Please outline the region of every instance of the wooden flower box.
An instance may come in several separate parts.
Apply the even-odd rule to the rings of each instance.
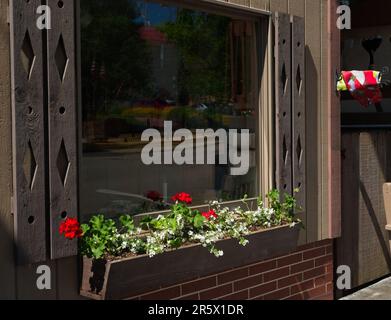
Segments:
[[[300,226],[296,225],[295,227],[283,226],[255,232],[248,236],[249,244],[245,247],[238,244],[237,240],[233,239],[222,240],[217,243],[217,247],[224,251],[224,257],[217,258],[200,245],[190,245],[149,258],[147,255],[143,255],[111,261],[101,260],[95,260],[87,258],[83,258],[83,274],[80,295],[93,299],[105,300],[130,298],[139,294],[192,280],[196,278],[218,273],[264,260],[276,256],[286,254],[296,248],[299,234]]]

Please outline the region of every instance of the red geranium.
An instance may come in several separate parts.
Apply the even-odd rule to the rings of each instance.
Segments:
[[[208,220],[209,220],[213,217],[214,218],[218,218],[218,216],[214,210],[212,209],[207,212],[203,212],[202,215],[204,217]]]
[[[163,197],[159,192],[155,191],[149,191],[146,195],[147,198],[151,200],[156,202],[159,201],[163,200]]]
[[[74,218],[68,218],[60,224],[59,231],[61,235],[64,234],[65,238],[70,239],[80,238],[82,235],[82,230],[81,230],[79,222]]]
[[[181,192],[172,197],[172,201],[177,202],[177,201],[180,202],[187,204],[191,204],[192,203],[192,199],[190,195],[186,193],[182,192]]]

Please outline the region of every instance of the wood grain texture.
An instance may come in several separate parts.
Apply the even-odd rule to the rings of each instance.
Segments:
[[[260,194],[264,195],[274,187],[275,183],[274,145],[273,138],[275,134],[274,123],[274,99],[273,101],[274,91],[273,76],[274,72],[273,61],[273,47],[274,43],[273,36],[273,25],[271,19],[261,19],[259,36],[262,50],[260,51],[261,58],[259,58],[260,63],[259,67],[260,71],[259,72],[261,79],[261,85],[259,95],[259,103],[260,107],[259,112],[259,151],[260,149],[259,157],[260,161],[259,165],[260,171]]]
[[[78,217],[77,184],[77,111],[75,60],[75,9],[73,1],[66,1],[62,7],[57,5],[57,1],[51,0],[49,4],[52,9],[52,28],[48,34],[47,44],[48,52],[48,86],[49,152],[50,209],[51,243],[51,258],[56,259],[71,256],[77,254],[77,242],[68,240],[61,236],[58,231],[60,223],[67,217]]]
[[[289,3],[289,13],[292,15],[299,17],[304,17],[306,11],[305,0],[290,0]]]
[[[307,242],[313,242],[321,239],[322,235],[322,200],[321,196],[322,174],[321,142],[320,137],[322,133],[321,119],[321,94],[323,87],[320,79],[322,71],[321,64],[322,55],[321,48],[321,32],[323,27],[320,19],[321,11],[321,5],[320,1],[306,0],[306,14],[305,18],[306,22],[305,30],[306,46],[306,106],[311,106],[306,108],[306,128],[307,132],[306,139],[307,155],[306,153],[307,191],[307,222],[306,226],[307,234]]]
[[[22,263],[28,263],[44,261],[46,257],[46,239],[45,174],[45,155],[44,110],[42,33],[36,26],[36,8],[41,4],[40,0],[23,1],[11,0],[10,5],[11,11],[10,15],[11,35],[11,60],[12,72],[13,138],[14,202],[15,222],[14,227],[18,261]]]
[[[328,12],[329,16],[328,23],[328,54],[327,52],[328,60],[328,102],[327,109],[329,110],[328,115],[328,149],[328,176],[329,210],[327,214],[329,219],[328,230],[323,231],[326,233],[325,237],[335,238],[341,236],[341,146],[341,103],[335,89],[335,73],[340,70],[341,60],[340,52],[341,40],[341,32],[337,28],[335,23],[336,19],[336,2],[332,0],[328,0]]]
[[[83,275],[81,290],[81,295],[95,299],[124,299],[162,287],[166,287],[208,275],[218,273],[254,263],[290,252],[297,248],[299,226],[292,228],[286,226],[264,231],[256,232],[248,236],[249,244],[244,248],[239,245],[236,240],[230,239],[220,241],[216,244],[225,252],[224,256],[217,259],[200,245],[194,245],[169,252],[154,257],[155,262],[151,263],[150,258],[146,255],[107,262],[101,260],[95,262],[90,259],[84,258]]]
[[[27,265],[21,265],[17,266],[17,277],[16,279],[17,297],[18,300],[55,300],[57,297],[56,272],[56,265],[55,261],[45,261],[41,262]],[[45,265],[49,267],[51,271],[51,288],[48,290],[39,290],[37,287],[37,278],[40,276],[37,273],[37,269],[39,265]]]
[[[270,0],[270,11],[275,12],[285,13],[289,13],[289,6],[288,4],[289,0]]]
[[[329,144],[331,143],[329,133],[329,129],[330,121],[329,117],[330,113],[329,102],[330,99],[328,90],[329,72],[329,39],[328,20],[330,16],[327,10],[328,6],[327,0],[320,3],[321,16],[320,17],[321,28],[320,35],[320,52],[321,58],[319,79],[321,84],[328,84],[324,89],[322,85],[320,92],[320,115],[319,124],[320,152],[321,156],[320,161],[320,173],[321,177],[320,194],[320,202],[321,208],[320,215],[321,225],[320,236],[322,239],[328,237],[330,226],[329,210],[331,205],[329,201],[330,199],[329,186],[330,182],[329,169],[329,161],[330,151]]]
[[[229,3],[236,4],[249,7],[250,5],[250,0],[228,0]]]
[[[336,243],[336,265],[349,265],[352,271],[352,288],[357,287],[387,275],[391,272],[391,265],[389,239],[389,233],[385,228],[387,221],[383,192],[383,186],[387,178],[389,163],[391,159],[391,149],[389,143],[389,132],[372,130],[374,131],[347,131],[342,134],[342,228],[341,236]],[[343,294],[339,291],[338,295]]]
[[[292,70],[291,68],[292,79],[291,83],[292,89],[292,172],[292,183],[294,188],[300,190],[296,194],[297,204],[300,208],[298,211],[298,216],[303,222],[306,225],[306,174],[306,156],[307,151],[306,144],[306,122],[305,79],[305,22],[304,18],[294,16],[292,20]],[[306,243],[306,236],[303,232],[301,241]]]
[[[342,210],[344,214],[342,216],[342,230],[341,237],[336,240],[336,265],[346,265],[350,267],[352,271],[352,286],[355,287],[358,285],[358,251],[359,219],[358,215],[359,197],[359,189],[360,177],[359,173],[360,169],[359,132],[349,132],[342,135],[342,166],[341,170],[342,174]],[[344,292],[337,291],[337,297],[341,297]]]
[[[359,254],[358,285],[364,284],[391,273],[391,263],[388,233],[384,227],[387,223],[383,198],[382,189],[385,182],[385,169],[387,165],[387,161],[386,138],[385,132],[376,131],[374,132],[362,132],[360,135],[360,182],[359,186],[360,190],[359,205],[359,235],[358,239],[359,247]]]
[[[8,11],[8,6],[6,1],[1,1],[0,4],[0,262],[0,296],[0,300],[16,298],[15,281],[13,230],[13,218],[11,206],[12,188],[12,181],[13,177],[12,172],[12,130],[11,121],[12,119],[10,90],[11,86],[10,53],[10,29],[7,21]]]
[[[385,209],[386,215],[386,220],[387,224],[386,226],[386,230],[391,231],[391,184],[390,182],[386,182],[383,186],[383,196]],[[389,231],[388,234],[390,240],[391,242],[391,235]]]
[[[270,0],[250,0],[250,5],[251,7],[263,10],[270,10]]]
[[[286,14],[278,13],[274,14],[275,34],[275,76],[276,126],[276,183],[278,189],[285,193],[292,194],[292,134],[291,111],[291,93],[292,89],[291,84],[291,33],[290,16]]]

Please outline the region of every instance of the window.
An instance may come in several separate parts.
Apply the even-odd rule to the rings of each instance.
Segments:
[[[200,205],[212,200],[220,199],[226,201],[239,199],[246,195],[253,197],[258,196],[257,139],[259,95],[256,47],[257,22],[170,5],[162,5],[154,2],[125,0],[105,1],[81,0],[82,120],[82,142],[83,150],[80,166],[80,200],[81,212],[85,216],[99,212],[111,216],[121,213],[134,214],[163,210],[173,194],[184,191],[192,195],[194,205]],[[233,174],[234,168],[243,167],[241,174]],[[173,140],[173,135],[182,133],[182,138]],[[243,150],[248,151],[248,161],[244,158]],[[152,155],[146,151],[153,144]],[[234,152],[239,144],[242,151]],[[183,165],[175,156],[185,160]],[[157,160],[151,164],[151,158]]]

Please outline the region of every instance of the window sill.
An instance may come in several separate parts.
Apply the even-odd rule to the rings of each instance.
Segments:
[[[196,245],[185,247],[150,258],[145,255],[113,261],[96,261],[87,258],[83,258],[83,274],[81,290],[80,294],[85,297],[98,300],[126,299],[139,294],[206,276],[258,262],[276,256],[285,254],[297,247],[300,225],[294,227],[284,226],[256,232],[248,236],[249,244],[245,247],[240,246],[236,240],[230,239],[220,241],[217,246],[225,252],[224,257],[216,258],[200,245]]]

